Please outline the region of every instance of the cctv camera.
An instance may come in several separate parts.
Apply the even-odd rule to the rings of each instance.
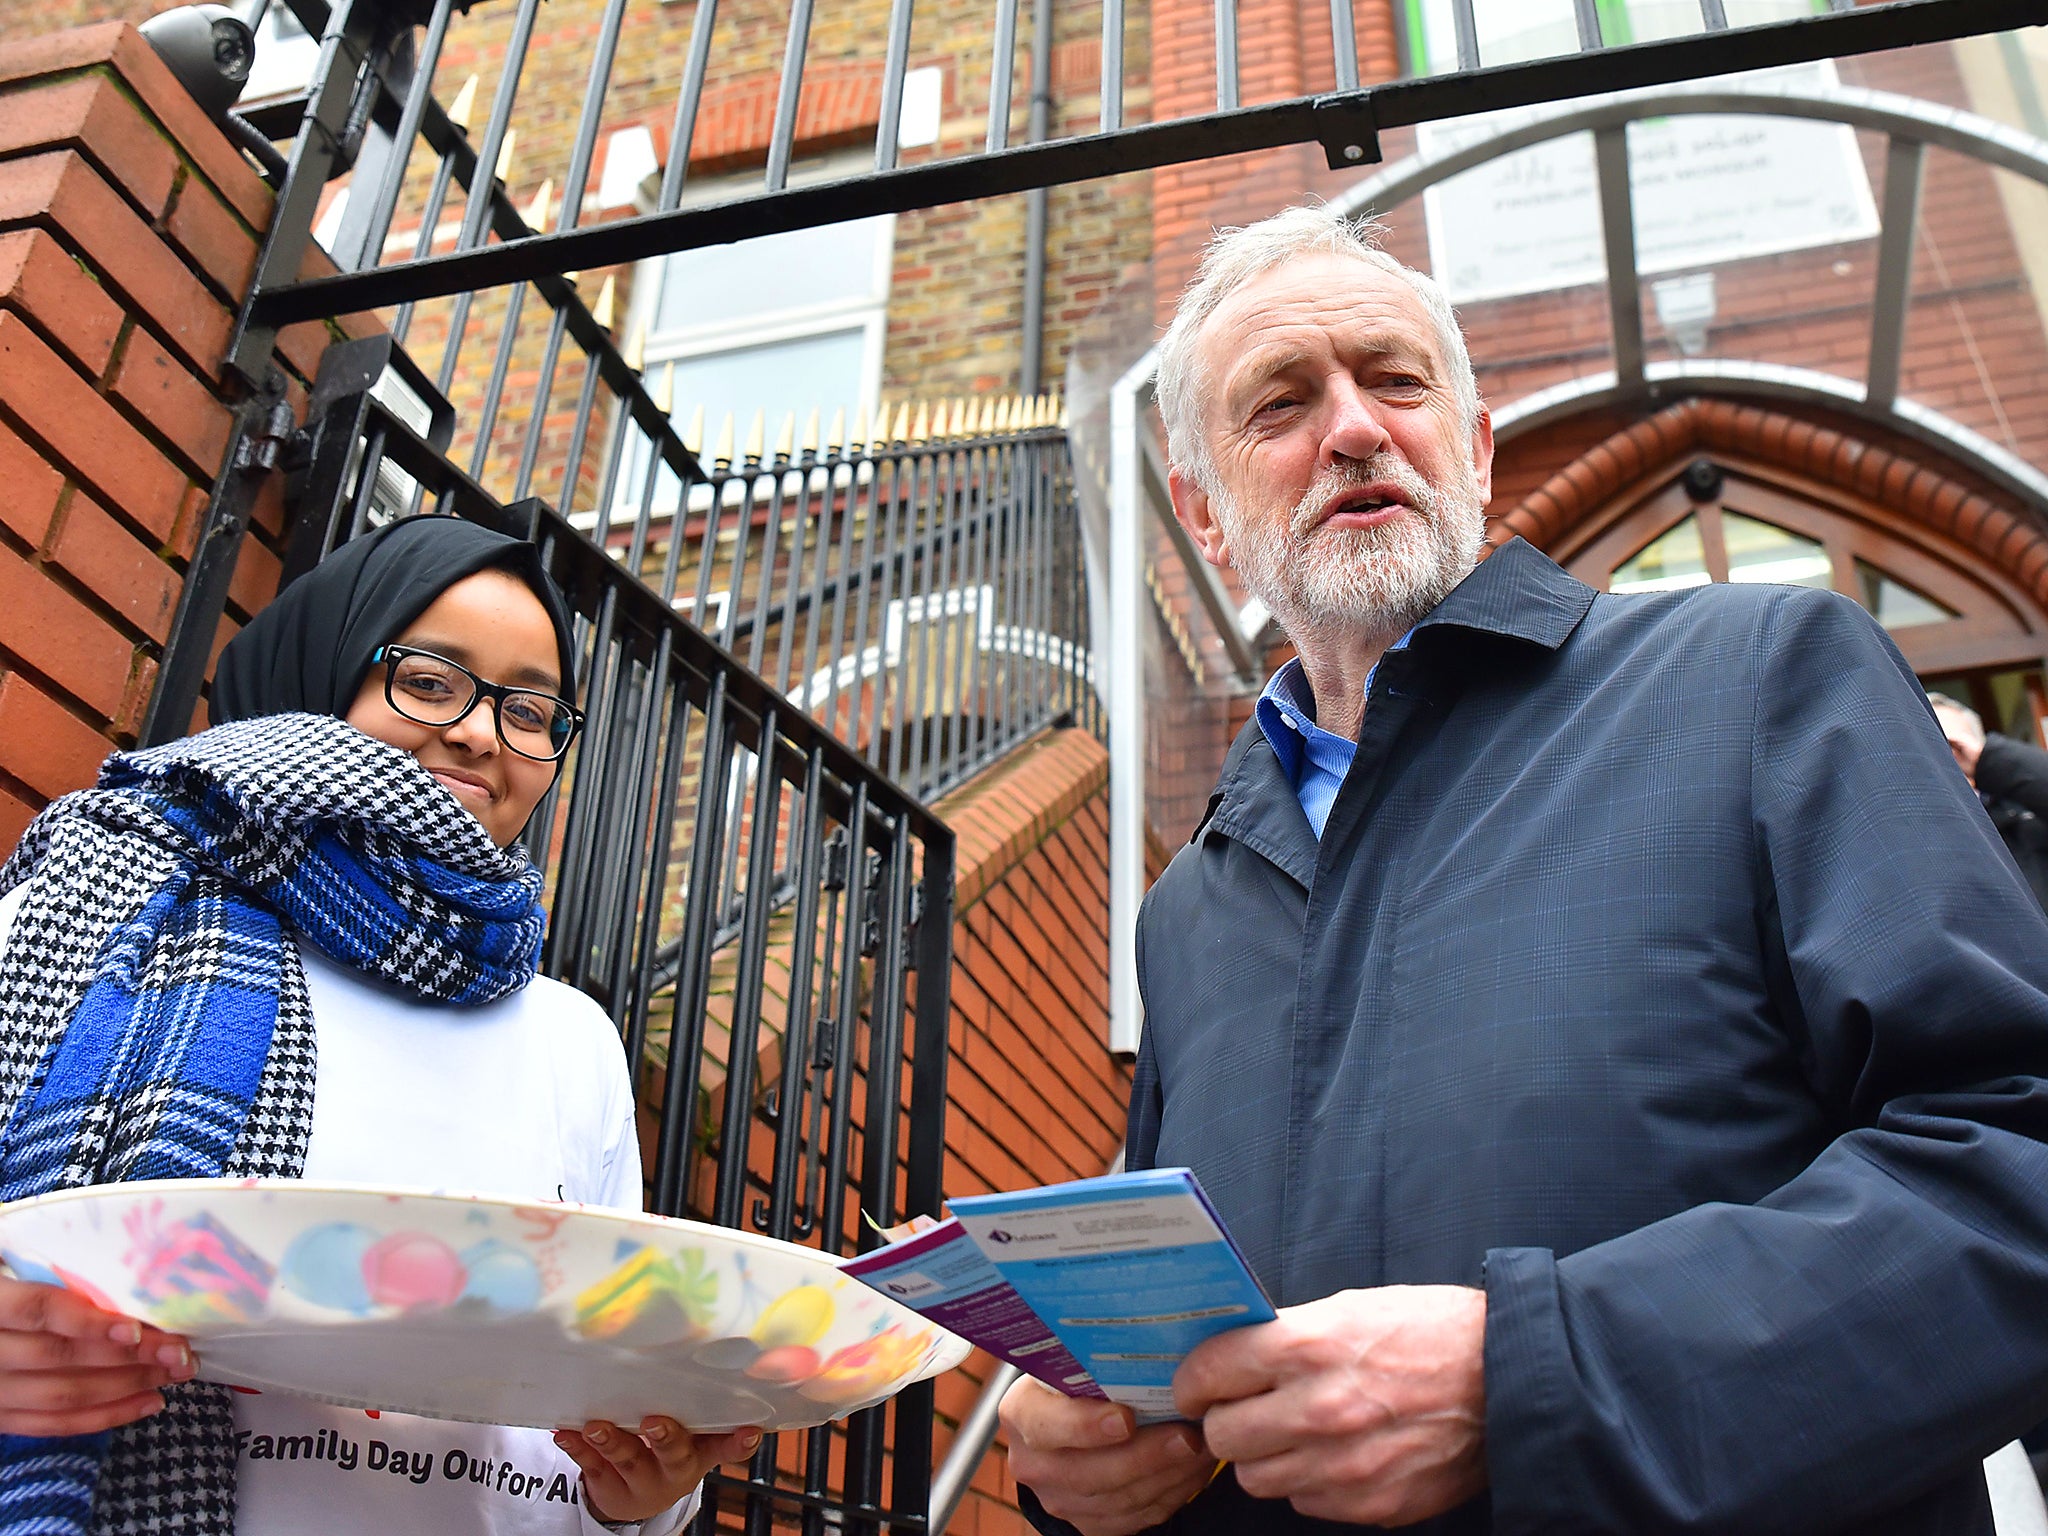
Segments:
[[[248,78],[256,47],[251,29],[224,4],[195,4],[165,12],[141,24],[139,30],[173,74],[211,118],[221,119],[236,102]]]

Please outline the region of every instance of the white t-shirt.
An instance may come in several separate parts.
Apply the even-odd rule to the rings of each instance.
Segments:
[[[570,986],[539,976],[521,992],[476,1009],[423,1003],[337,963],[301,941],[318,1049],[313,1126],[304,1171],[306,1180],[441,1188],[641,1209],[641,1172],[629,1079],[617,1030],[594,1002]],[[236,1391],[237,1536],[329,1536],[344,1531],[390,1536],[605,1536],[583,1506],[578,1469],[544,1430],[484,1426],[335,1407],[281,1394]],[[645,1536],[665,1536],[683,1527],[697,1506],[694,1497],[637,1528]],[[4,944],[24,891],[0,896],[0,946]]]

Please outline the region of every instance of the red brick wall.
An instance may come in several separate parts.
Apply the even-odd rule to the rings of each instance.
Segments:
[[[108,749],[134,741],[230,427],[223,349],[271,207],[270,193],[131,29],[111,24],[0,44],[0,466],[8,491],[0,500],[0,846],[11,845],[33,812],[52,797],[90,782]],[[261,505],[233,587],[230,626],[274,592],[281,511],[274,492]],[[325,333],[299,327],[282,350],[295,374],[295,404]]]
[[[1067,729],[1032,742],[937,806],[959,838],[945,1189],[949,1196],[1101,1174],[1122,1146],[1130,1073],[1106,1049],[1108,969],[1108,760],[1104,747],[1084,731]],[[1000,1443],[983,1461],[950,1530],[957,1536],[1026,1533]],[[978,1352],[964,1367],[939,1380],[935,1456],[944,1459],[955,1427],[974,1404],[993,1362]]]

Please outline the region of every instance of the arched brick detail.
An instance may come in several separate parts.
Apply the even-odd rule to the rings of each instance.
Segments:
[[[2009,509],[1910,458],[1836,429],[1751,404],[1695,396],[1666,407],[1597,443],[1490,524],[1489,542],[1497,545],[1516,535],[1545,550],[1627,490],[1694,451],[1721,451],[1839,487],[1882,504],[1974,550],[2048,609],[2048,535]]]

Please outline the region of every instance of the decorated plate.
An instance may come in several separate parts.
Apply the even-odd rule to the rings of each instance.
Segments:
[[[64,1285],[105,1306],[191,1338],[203,1379],[360,1407],[495,1424],[556,1427],[602,1418],[633,1426],[649,1413],[668,1413],[695,1430],[807,1428],[874,1404],[965,1359],[970,1345],[845,1274],[820,1252],[730,1229],[593,1207],[279,1180],[194,1180],[117,1184],[66,1191],[0,1206],[0,1255],[19,1277]]]

